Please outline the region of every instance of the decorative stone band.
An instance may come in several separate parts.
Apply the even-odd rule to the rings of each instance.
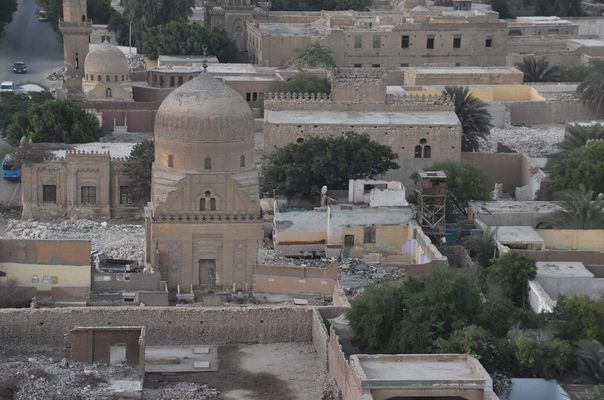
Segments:
[[[184,223],[182,224],[190,223],[194,224],[205,223],[254,223],[263,221],[260,213],[256,214],[222,214],[209,212],[211,213],[181,214],[166,214],[156,215],[152,217],[152,223],[165,223],[169,224],[174,223]]]

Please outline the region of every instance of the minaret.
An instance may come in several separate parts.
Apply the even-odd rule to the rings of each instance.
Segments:
[[[84,62],[89,50],[89,36],[92,30],[92,23],[87,16],[87,0],[63,0],[63,17],[59,22],[59,26],[60,30],[63,35],[64,55],[64,62],[66,69],[65,78],[65,83],[68,90],[74,90],[81,91],[82,79],[84,75]]]

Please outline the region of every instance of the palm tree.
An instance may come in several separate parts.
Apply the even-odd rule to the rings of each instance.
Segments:
[[[599,341],[592,339],[587,340],[581,340],[577,342],[578,371],[580,372],[582,380],[593,383],[604,383],[604,346]]]
[[[466,249],[470,250],[471,255],[475,257],[478,262],[482,267],[486,268],[490,266],[491,261],[494,257],[496,245],[493,232],[488,227],[481,236],[471,236],[464,239],[462,243]]]
[[[524,82],[551,82],[560,79],[561,73],[561,68],[557,66],[550,66],[549,60],[548,62],[545,57],[537,59],[533,56],[526,56],[521,63],[516,64],[517,68],[524,73]]]
[[[558,145],[560,152],[556,154],[556,158],[565,158],[567,157],[576,150],[584,148],[589,140],[600,139],[604,139],[604,125],[600,124],[588,125],[590,126],[572,125],[568,126],[563,141]]]
[[[557,228],[570,229],[600,229],[604,228],[604,194],[601,193],[596,196],[593,190],[587,190],[585,186],[581,184],[578,190],[566,191],[559,194],[560,199],[561,210],[543,219],[541,223]]]
[[[590,65],[587,75],[577,88],[578,92],[580,93],[582,102],[590,105],[595,110],[601,110],[604,106],[604,60],[593,60]]]
[[[490,112],[487,109],[487,104],[471,95],[468,87],[456,87],[446,86],[443,94],[454,101],[455,108],[455,112],[461,123],[463,132],[462,143],[462,151],[467,152],[479,152],[480,140],[485,139],[493,126]]]
[[[299,68],[331,68],[335,67],[335,63],[331,55],[331,50],[326,46],[322,45],[317,42],[315,42],[302,49],[296,49],[296,55],[289,61],[287,65]]]

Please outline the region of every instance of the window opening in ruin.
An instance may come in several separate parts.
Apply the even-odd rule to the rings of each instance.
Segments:
[[[381,46],[381,36],[377,35],[374,35],[373,38],[372,44],[373,48],[380,48]]]
[[[240,167],[245,167],[245,155],[241,155],[240,158]]]
[[[210,157],[206,157],[204,160],[204,169],[207,170],[211,170],[212,166],[212,161]]]
[[[354,48],[362,48],[362,36],[355,36],[354,41]]]
[[[110,82],[110,76],[108,75],[106,75],[106,79],[105,80],[106,82]]]
[[[112,92],[110,88],[107,88],[106,91],[106,97],[112,97]]]
[[[364,243],[367,244],[375,243],[376,239],[376,229],[375,225],[369,225],[363,227],[364,239]]]
[[[130,190],[129,186],[120,186],[119,190],[120,196],[120,204],[129,205],[127,204],[132,204],[132,202],[130,194]]]
[[[453,43],[453,48],[461,48],[461,35],[458,34],[454,36]]]
[[[173,155],[169,154],[171,155],[168,155],[168,167],[173,167]]]
[[[200,206],[199,204],[200,211],[205,211],[206,209],[206,200],[205,198],[201,198],[200,201]]]
[[[427,49],[434,49],[435,41],[435,39],[433,35],[429,35],[427,38],[427,43],[426,45]]]
[[[81,204],[90,205],[95,205],[96,203],[96,186],[82,186],[81,189]]]
[[[56,203],[56,185],[43,185],[43,203]]]
[[[217,205],[216,200],[215,198],[210,198],[210,209],[211,211],[215,211],[217,209]]]
[[[409,48],[410,46],[410,36],[408,35],[403,35],[401,38],[401,48]]]
[[[415,147],[414,154],[414,158],[422,158],[422,146],[418,145],[416,146]]]
[[[431,158],[431,146],[429,145],[425,145],[427,146],[424,146],[423,158]]]
[[[493,39],[491,37],[487,37],[485,41],[485,47],[489,48],[493,46],[492,45]]]

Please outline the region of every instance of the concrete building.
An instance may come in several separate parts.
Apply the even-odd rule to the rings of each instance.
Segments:
[[[487,227],[500,226],[523,226],[537,227],[542,219],[555,213],[562,210],[561,206],[555,202],[541,201],[470,201],[468,204],[468,218],[483,229]]]
[[[125,168],[125,159],[129,154],[135,143],[91,143],[74,146],[71,150],[56,150],[53,158],[37,162],[27,162],[22,165],[21,193],[22,219],[70,217],[100,219],[108,219],[117,217],[132,216],[140,213],[140,206],[134,204],[129,187],[129,180]]]
[[[519,85],[523,83],[523,73],[514,67],[413,67],[404,69],[403,85],[407,87],[438,85],[461,85],[465,86],[472,85]]]
[[[1,239],[0,244],[0,286],[14,285],[18,290],[48,302],[54,304],[85,305],[90,297],[91,272],[90,257],[90,240],[23,240]],[[22,295],[15,293],[18,297]]]
[[[92,22],[87,16],[87,0],[63,0],[63,17],[59,22],[59,29],[63,36],[64,57],[65,69],[64,79],[65,89],[77,92],[81,92],[82,79],[84,75],[83,63],[88,54],[89,48],[89,36],[92,31]]]
[[[154,270],[160,271],[170,288],[184,287],[205,288],[248,289],[252,281],[252,270],[257,258],[257,246],[263,235],[259,201],[258,173],[254,160],[254,125],[251,110],[243,98],[219,80],[204,73],[173,91],[162,103],[157,113],[155,127],[155,159],[153,170],[151,202],[145,212],[146,244],[147,261]]]
[[[388,172],[384,178],[400,181],[407,187],[413,186],[410,175],[428,165],[438,162],[461,160],[461,126],[451,104],[440,96],[426,97],[403,97],[387,96],[383,70],[378,69],[343,69],[333,72],[331,96],[295,94],[268,94],[265,98],[264,129],[264,154],[290,143],[302,143],[306,137],[339,135],[350,131],[367,134],[374,140],[389,145],[398,156],[399,169]]]
[[[406,191],[400,182],[394,181],[379,181],[375,180],[349,179],[348,203],[363,203],[367,204],[371,207],[390,206],[407,206],[406,195]]]
[[[496,13],[476,11],[444,11],[436,13],[424,8],[425,12],[414,8],[408,14],[346,11],[323,11],[318,19],[310,23],[272,22],[247,22],[247,42],[248,58],[250,62],[266,66],[284,66],[294,55],[296,49],[301,49],[315,41],[330,48],[337,67],[373,67],[388,69],[411,66],[506,66],[507,42],[507,23],[498,20]]]

